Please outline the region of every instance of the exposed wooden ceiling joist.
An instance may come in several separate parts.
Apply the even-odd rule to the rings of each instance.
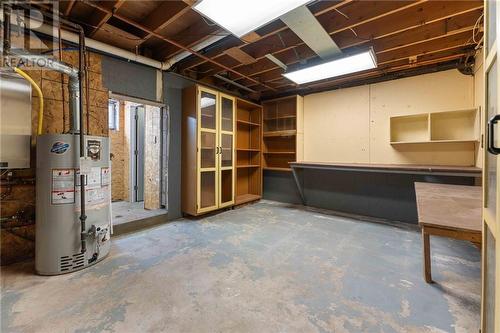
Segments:
[[[162,60],[187,51],[196,55],[180,61],[175,67],[175,71],[186,74],[192,77],[226,85],[227,83],[213,78],[217,74],[257,91],[276,95],[276,88],[291,91],[298,88],[307,90],[309,86],[325,87],[338,82],[338,78],[299,87],[282,77],[283,69],[267,58],[266,54],[271,54],[292,69],[301,64],[313,64],[320,60],[308,46],[279,19],[269,23],[253,32],[251,40],[245,41],[230,35],[201,51],[192,50],[195,45],[222,31],[218,26],[210,23],[191,8],[195,0],[133,2],[129,0],[97,1],[84,0],[80,1],[61,1],[61,10],[72,19],[92,25],[95,29],[87,29],[87,33],[96,39]],[[473,30],[479,32],[473,27],[483,11],[483,0],[434,1],[430,0],[337,0],[333,1],[315,1],[307,7],[344,53],[358,52],[372,46],[377,55],[379,67],[370,74],[360,73],[370,78],[415,66],[427,66],[433,63],[440,63],[463,57],[471,47]],[[359,73],[341,79],[346,81],[357,79]],[[122,2],[126,4],[118,11],[114,5]]]
[[[343,49],[353,46],[357,46],[371,42],[377,50],[375,45],[378,38],[374,38],[373,32],[379,27],[383,27],[381,32],[377,36],[382,36],[386,37],[392,34],[387,32],[392,27],[396,27],[396,33],[400,33],[431,23],[448,19],[454,16],[453,13],[460,15],[476,11],[476,16],[478,8],[482,8],[482,3],[475,1],[458,1],[456,7],[451,7],[441,3],[423,1],[420,1],[409,4],[405,2],[404,6],[392,10],[383,14],[378,14],[378,10],[370,11],[375,16],[358,16],[357,22],[342,25],[339,23],[335,26],[336,30],[328,32],[338,41],[339,46]],[[337,39],[335,35],[338,33],[347,32],[357,38],[364,35],[355,36],[349,29],[353,27],[359,27],[364,25],[371,28],[372,35],[367,36],[362,43],[356,43],[356,45],[345,45],[341,39]],[[293,35],[285,35],[282,38],[286,45],[293,45],[271,53],[288,65],[299,62],[287,63],[280,58],[280,53],[285,52],[294,47],[298,47],[304,45],[301,41],[297,43]],[[255,57],[260,61],[254,66],[265,66],[266,64],[270,66],[267,70],[273,70],[279,68],[276,66],[271,66],[270,62],[265,59],[263,54]],[[417,13],[424,11],[428,20],[424,21],[421,20],[417,25],[414,18],[418,18]],[[204,75],[212,75],[217,73],[216,69],[209,73],[207,68],[200,68],[200,71],[208,73]],[[391,17],[391,20],[382,24],[377,20]],[[264,49],[264,45],[255,45],[256,49]],[[314,57],[314,54],[309,52],[307,59]],[[240,65],[233,68],[244,71]],[[259,74],[262,70],[261,68],[254,73]],[[424,40],[427,38],[425,35],[420,38]],[[392,16],[397,13],[401,14],[396,17]],[[474,21],[473,18],[468,17],[469,20]],[[449,22],[445,22],[446,28]],[[272,45],[277,45],[275,41]],[[380,7],[377,3],[373,3],[376,5]]]
[[[239,76],[245,77],[250,80],[254,82],[259,84],[267,89],[275,90],[275,88],[271,86],[254,79],[250,77],[240,73],[237,71],[222,65],[200,53],[173,40],[165,37],[132,20],[118,14],[113,15],[118,19],[147,33],[151,34],[155,37],[164,41],[177,47],[185,50],[205,60],[230,72]],[[109,13],[110,10],[102,6],[92,2],[88,0],[82,0],[82,2],[90,6],[98,9],[105,12]]]
[[[219,47],[212,49],[207,55],[215,59],[219,56],[222,56],[224,51],[229,48],[234,47],[239,47],[241,48],[248,45],[235,38],[223,44],[219,45]],[[271,23],[272,28],[270,29],[263,28],[258,31],[262,30],[266,33],[260,34],[260,39],[258,39],[253,43],[258,42],[277,34],[286,30],[291,31],[279,20],[275,23]],[[331,2],[333,1],[324,2],[322,7],[319,11],[313,13],[316,17],[337,9],[354,1],[352,0],[345,0],[338,2]],[[203,59],[198,59],[192,58],[179,64],[179,69],[182,71],[199,65],[204,63]]]
[[[107,12],[105,13],[101,11],[97,10],[95,14],[90,19],[89,25],[93,27],[91,31],[88,35],[91,37],[109,20],[112,16],[125,2],[125,0],[119,0],[115,1],[107,1],[102,4],[111,10],[111,13]]]
[[[181,17],[190,10],[190,6],[183,1],[164,1],[160,6],[141,21],[146,27],[156,33],[158,33],[170,24]],[[154,35],[149,32],[142,40],[138,42],[136,46],[139,47]]]

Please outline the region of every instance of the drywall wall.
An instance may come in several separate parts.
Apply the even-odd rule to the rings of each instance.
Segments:
[[[32,144],[31,167],[27,169],[19,169],[11,170],[13,175],[9,178],[9,173],[2,172],[2,180],[0,205],[1,231],[0,249],[1,257],[0,261],[3,265],[33,257],[35,248],[35,182],[36,160],[35,151],[38,116],[39,102],[36,92],[33,92],[32,103]],[[41,88],[44,95],[44,112],[43,133],[62,133],[68,131],[70,118],[69,112],[67,84],[61,82],[62,80],[61,74],[53,71],[43,70],[26,70],[27,74],[32,77]],[[84,107],[84,127],[90,135],[108,136],[108,90],[103,84],[101,69],[101,55],[90,53],[90,58],[88,75],[90,79],[89,92],[89,113]],[[78,66],[78,51],[63,51],[61,60],[76,67]],[[84,94],[84,101],[88,100]]]
[[[364,163],[428,164],[443,165],[460,165],[467,166],[476,164],[476,148],[474,143],[448,143],[414,144],[393,146],[389,144],[390,138],[389,117],[397,115],[404,115],[429,112],[465,109],[474,107],[474,77],[464,75],[455,70],[441,72],[417,76],[368,85],[308,95],[304,97],[304,160],[308,161]]]
[[[168,109],[169,120],[168,173],[168,219],[170,220],[178,218],[182,216],[181,207],[181,134],[182,108],[182,89],[195,83],[175,74],[166,72],[163,76],[164,102]]]

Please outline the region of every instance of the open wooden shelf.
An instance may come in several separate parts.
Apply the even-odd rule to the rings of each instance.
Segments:
[[[479,142],[479,117],[477,109],[468,109],[464,110],[447,111],[390,117],[390,145],[416,144],[441,143],[454,143]]]
[[[296,130],[283,130],[281,131],[274,131],[264,132],[263,136],[265,137],[288,136],[292,136],[296,135]]]
[[[236,151],[236,187],[235,191],[236,195],[235,200],[236,205],[260,199],[262,195],[262,106],[240,99],[236,99],[237,114],[236,121],[237,125],[236,136]]]
[[[237,148],[238,151],[245,151],[256,152],[260,152],[260,148]]]
[[[274,167],[265,167],[262,169],[267,170],[276,171],[280,171],[291,172],[292,171],[290,167],[286,168]]]
[[[264,118],[264,121],[275,121],[281,119],[290,119],[298,117],[295,115],[286,115],[284,116],[278,116],[266,118]]]
[[[237,195],[235,201],[235,203],[236,205],[254,201],[258,200],[262,197],[260,195],[252,194],[243,194],[241,195]]]
[[[303,101],[302,97],[296,95],[263,102],[264,123],[263,126],[263,144],[262,163],[265,170],[284,171],[290,171],[289,162],[293,162],[302,157],[302,153],[303,147],[302,143],[303,133]]]
[[[260,123],[250,122],[252,121],[240,120],[238,118],[237,123],[239,124],[253,126],[261,126]]]

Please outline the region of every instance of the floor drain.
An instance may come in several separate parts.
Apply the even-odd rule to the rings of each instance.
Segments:
[[[116,215],[115,218],[120,218],[124,216],[121,215]]]

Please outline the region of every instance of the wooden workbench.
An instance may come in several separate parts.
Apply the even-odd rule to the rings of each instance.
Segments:
[[[415,182],[415,189],[417,201],[418,218],[422,233],[423,251],[424,263],[423,261],[424,277],[426,282],[432,283],[431,270],[430,236],[433,235],[469,241],[473,242],[476,246],[480,247],[482,239],[482,226],[481,222],[482,206],[482,190],[480,186],[467,186]]]

